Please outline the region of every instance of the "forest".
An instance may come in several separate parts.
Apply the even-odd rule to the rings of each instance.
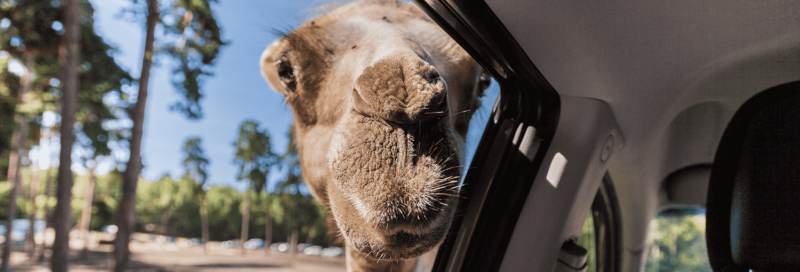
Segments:
[[[297,194],[289,187],[285,191],[257,194],[253,191],[242,193],[226,186],[210,186],[205,192],[208,203],[208,208],[210,240],[221,241],[240,238],[241,223],[244,194],[249,194],[252,203],[249,207],[249,213],[253,216],[249,223],[250,238],[265,238],[265,214],[269,211],[272,227],[272,241],[287,241],[293,230],[293,219],[297,221],[300,242],[310,243],[325,246],[333,245],[335,233],[329,231],[326,224],[326,208],[309,195]],[[201,237],[201,218],[200,209],[201,197],[199,185],[187,175],[178,180],[174,180],[167,175],[156,181],[139,180],[136,211],[137,215],[136,232],[153,233],[187,238]],[[99,231],[104,226],[113,224],[118,200],[120,196],[121,174],[118,170],[96,178],[96,184],[91,213],[90,230]],[[89,175],[75,175],[74,197],[72,203],[73,218],[80,218]],[[17,219],[24,219],[34,212],[33,202],[27,197],[20,197],[18,203]],[[36,198],[35,214],[40,218],[44,213],[46,208],[52,211],[55,204],[55,198],[42,196]],[[7,218],[8,196],[8,182],[0,182],[0,217]],[[28,196],[31,173],[26,167],[23,171],[23,190],[20,195]],[[55,175],[55,169],[40,171],[45,180]],[[43,181],[37,190],[44,192],[46,185]]]
[[[180,177],[176,179],[168,173],[155,180],[146,180],[141,176],[145,159],[142,155],[148,96],[148,92],[162,89],[151,86],[151,69],[167,69],[175,99],[168,107],[170,112],[192,122],[206,117],[201,101],[206,94],[205,82],[213,76],[219,55],[228,44],[212,6],[217,0],[130,0],[127,6],[116,11],[117,17],[140,26],[144,33],[138,75],[122,67],[116,57],[118,49],[98,33],[93,3],[86,0],[13,0],[0,2],[0,157],[0,218],[7,230],[13,229],[14,219],[45,219],[47,227],[56,230],[49,262],[53,271],[67,271],[70,232],[76,230],[86,233],[110,225],[118,226],[113,255],[115,272],[127,270],[130,258],[129,242],[132,232],[154,233],[179,237],[202,237],[202,241],[262,238],[268,243],[275,241],[306,242],[326,246],[333,245],[335,236],[326,209],[311,196],[302,181],[296,149],[290,139],[282,154],[276,153],[266,126],[253,119],[237,120],[236,141],[224,143],[234,161],[223,162],[236,165],[237,173],[225,184],[241,184],[235,189],[229,185],[208,184],[209,168],[214,159],[205,151],[202,136],[187,137],[182,145],[161,152],[181,153]],[[12,243],[5,242],[1,250],[0,271],[8,271]],[[24,249],[32,255],[44,256],[43,246],[36,246],[30,236]],[[6,231],[4,241],[11,241],[11,231]],[[284,137],[292,139],[291,130]]]

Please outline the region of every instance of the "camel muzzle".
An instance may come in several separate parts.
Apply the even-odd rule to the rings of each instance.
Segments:
[[[412,124],[421,123],[433,119],[439,119],[447,114],[447,86],[444,80],[435,68],[416,54],[403,52],[384,57],[372,65],[366,68],[356,81],[352,95],[354,110],[364,115],[400,124]]]

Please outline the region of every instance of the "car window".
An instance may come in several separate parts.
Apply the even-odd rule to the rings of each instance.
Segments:
[[[621,250],[620,246],[621,232],[619,205],[618,199],[610,176],[607,173],[604,177],[582,227],[580,235],[577,240],[577,244],[587,250],[586,267],[585,272],[614,272],[619,271],[620,256]]]
[[[592,215],[594,211],[590,211],[587,215],[579,237],[577,243],[579,245],[588,251],[588,254],[586,262],[586,268],[585,272],[593,272],[597,271],[596,256],[597,256],[596,237],[594,220]]]
[[[670,271],[713,271],[709,264],[705,238],[705,209],[697,208],[684,208],[680,209],[668,209],[658,214],[650,223],[648,238],[647,258],[645,268],[645,272]]]
[[[465,166],[462,170],[462,181],[469,168],[478,145],[482,137],[493,108],[500,93],[499,85],[493,78],[489,87],[485,91],[480,99],[481,103],[481,107],[475,111],[470,122],[469,129],[467,134],[466,147]]]

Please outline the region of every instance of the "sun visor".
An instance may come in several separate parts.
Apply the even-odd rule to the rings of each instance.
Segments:
[[[665,190],[670,204],[680,205],[701,206],[705,207],[708,189],[708,185],[711,172],[711,165],[697,165],[684,168],[674,172],[667,177],[665,181]]]

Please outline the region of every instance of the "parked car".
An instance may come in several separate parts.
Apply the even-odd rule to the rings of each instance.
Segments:
[[[274,243],[270,246],[270,250],[274,251],[283,252],[288,252],[291,247],[288,243]]]
[[[302,252],[308,247],[312,245],[309,244],[303,243],[299,243],[297,246],[298,249],[297,252]]]
[[[320,246],[312,245],[313,246],[309,246],[304,249],[303,252],[305,255],[318,256],[322,253],[320,252],[324,249]]]
[[[278,247],[278,251],[281,252],[289,252],[290,248],[291,250],[291,245],[287,243],[280,243]]]
[[[229,240],[221,243],[221,247],[225,249],[234,248],[238,248],[239,246],[239,241],[235,240]]]
[[[321,256],[328,257],[339,257],[344,255],[344,250],[340,247],[327,247],[329,248],[322,249],[320,253]]]
[[[107,225],[102,227],[101,228],[101,233],[99,243],[102,244],[113,244],[116,237],[116,233],[118,232],[118,227],[115,225]]]
[[[24,244],[29,228],[30,223],[29,219],[14,219],[11,236],[12,241],[17,244]],[[36,219],[34,223],[34,230],[36,235],[43,235],[44,231],[45,223],[43,219]],[[0,221],[0,235],[6,235],[6,230],[5,221]]]
[[[257,238],[253,238],[244,243],[244,248],[246,249],[250,249],[263,248],[265,245],[264,240]]]
[[[190,238],[189,240],[188,238],[187,245],[190,247],[198,246],[203,244],[203,242],[201,238]]]
[[[269,246],[270,250],[275,251],[279,251],[279,248],[281,243],[273,243]]]

